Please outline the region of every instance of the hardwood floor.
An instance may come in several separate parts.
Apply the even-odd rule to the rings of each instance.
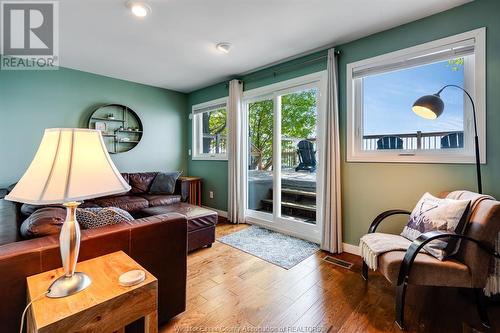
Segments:
[[[361,261],[359,257],[345,253],[336,257],[355,263],[353,268],[348,270],[323,261],[326,252],[320,251],[289,270],[281,268],[217,241],[212,247],[196,251],[188,255],[187,310],[159,329],[163,332],[275,332],[401,332],[394,322],[394,289],[381,275],[370,272],[370,280],[367,284],[360,276]],[[406,311],[407,332],[485,332],[479,322],[474,303],[455,289],[409,286]],[[240,230],[248,226],[223,223],[217,226],[217,237]],[[490,306],[490,318],[494,327],[500,329],[500,306]]]

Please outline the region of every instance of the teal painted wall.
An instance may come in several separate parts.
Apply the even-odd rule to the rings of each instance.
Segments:
[[[58,127],[87,127],[87,121],[94,107],[104,103],[120,103],[129,106],[136,111],[143,123],[144,133],[141,143],[129,152],[112,155],[113,160],[120,171],[187,170],[187,131],[185,117],[187,105],[187,95],[181,93],[69,69],[62,68],[55,71],[0,71],[0,187],[7,186],[20,178],[30,163],[38,147],[45,128]]]
[[[475,190],[475,173],[473,165],[362,163],[346,163],[346,65],[352,62],[482,27],[487,27],[487,165],[483,165],[483,180],[485,192],[500,198],[500,133],[497,128],[500,123],[500,52],[500,21],[497,16],[500,11],[500,0],[477,0],[471,3],[398,27],[338,46],[342,53],[339,59],[340,126],[342,170],[343,230],[344,242],[357,245],[360,237],[364,234],[373,218],[383,210],[394,208],[412,209],[419,197],[426,191],[437,193],[444,190],[461,189]],[[203,200],[206,205],[225,210],[227,206],[227,163],[206,161],[199,162],[189,160],[189,174],[203,176],[206,180]],[[300,70],[264,80],[258,80],[247,83],[245,88],[250,89],[274,82],[309,73],[327,67],[325,63],[305,66]],[[224,84],[218,84],[189,94],[189,106],[228,94]],[[207,190],[216,190],[215,200],[210,200],[206,194]],[[401,223],[394,223],[387,231],[401,230]],[[242,78],[251,80],[253,74]],[[276,68],[271,68],[264,71],[271,72]]]

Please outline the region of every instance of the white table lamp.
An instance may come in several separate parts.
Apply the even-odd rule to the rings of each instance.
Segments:
[[[65,297],[87,288],[91,283],[91,279],[84,273],[75,271],[80,245],[80,230],[76,217],[76,209],[82,200],[103,196],[127,192],[130,188],[113,163],[104,144],[100,131],[84,129],[61,128],[63,129],[46,129],[40,145],[36,154],[28,169],[12,191],[4,198],[8,200],[36,205],[55,204],[64,204],[67,210],[67,216],[60,233],[60,250],[65,274],[53,282],[49,289],[48,297]]]

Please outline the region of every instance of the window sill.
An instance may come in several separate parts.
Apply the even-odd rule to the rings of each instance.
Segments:
[[[201,156],[197,155],[199,156],[192,156],[192,160],[195,161],[228,161],[228,159],[227,155],[221,156],[214,156],[210,155],[206,156]]]
[[[348,154],[346,161],[354,163],[362,162],[369,163],[383,163],[428,164],[475,164],[475,155],[453,154],[421,154],[413,152],[388,153],[382,152],[378,152],[376,153],[368,153]],[[486,156],[480,156],[481,164],[486,164]]]

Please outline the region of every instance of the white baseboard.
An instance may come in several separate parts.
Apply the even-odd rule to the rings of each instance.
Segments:
[[[353,245],[347,243],[343,243],[342,245],[343,247],[343,251],[348,253],[360,256],[360,250],[359,246]]]
[[[202,207],[207,209],[212,210],[218,213],[218,215],[223,217],[226,218],[228,217],[228,213],[225,211],[220,210],[210,207],[206,206],[202,206]]]

